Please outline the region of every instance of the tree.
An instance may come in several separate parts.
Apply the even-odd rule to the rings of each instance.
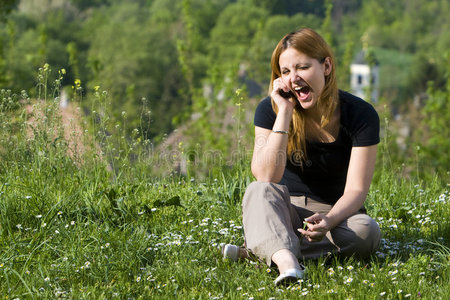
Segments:
[[[430,137],[423,144],[426,155],[426,161],[429,161],[434,171],[440,173],[445,176],[450,168],[450,157],[448,154],[448,149],[450,149],[450,79],[450,73],[448,72],[446,77],[446,86],[442,89],[437,89],[431,81],[430,81],[427,93],[429,98],[426,101],[423,113],[423,123],[428,132],[426,134]]]
[[[148,132],[143,133],[150,137],[162,136],[172,129],[172,118],[187,106],[178,92],[186,85],[177,60],[176,40],[178,35],[176,17],[180,13],[175,1],[155,1],[149,9],[138,4],[120,3],[107,7],[99,8],[90,20],[86,23],[85,30],[86,36],[90,36],[91,43],[88,53],[88,60],[92,72],[88,87],[92,88],[97,85],[111,94],[112,108],[117,118],[121,118],[122,110],[128,114],[127,125],[129,131],[139,127],[141,109],[152,110],[152,120]],[[147,98],[149,107],[143,108],[141,98]]]
[[[250,50],[253,37],[264,25],[264,21],[268,17],[268,13],[264,9],[241,3],[235,3],[227,6],[220,15],[215,26],[211,32],[209,47],[208,63],[209,65],[208,76],[219,91],[226,86],[227,81],[233,83],[236,79],[240,63],[252,55]],[[234,90],[226,90],[229,96],[234,94]]]
[[[320,19],[313,15],[306,15],[299,13],[290,17],[285,15],[274,15],[267,18],[264,26],[260,27],[252,40],[249,52],[252,54],[247,57],[250,65],[248,68],[249,76],[264,86],[268,86],[268,82],[270,78],[271,71],[270,62],[272,53],[279,40],[286,34],[302,27],[318,28],[320,25]]]
[[[16,8],[19,2],[19,0],[1,0],[0,3],[0,23],[4,22],[6,18],[6,17],[12,10]]]

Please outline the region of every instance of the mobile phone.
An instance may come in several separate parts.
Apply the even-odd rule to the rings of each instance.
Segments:
[[[291,91],[287,92],[283,91],[285,90],[280,89],[279,92],[280,95],[284,98],[288,99],[292,97],[295,97]]]

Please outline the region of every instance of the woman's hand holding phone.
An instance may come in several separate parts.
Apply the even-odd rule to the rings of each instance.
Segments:
[[[279,89],[279,94],[284,98],[288,99],[295,96],[293,94],[291,91],[287,92],[285,92],[282,88],[280,91]]]
[[[278,78],[274,80],[273,85],[273,89],[271,95],[272,98],[275,102],[276,103],[279,110],[287,109],[291,111],[291,113],[295,105],[295,96],[283,82],[281,78]]]

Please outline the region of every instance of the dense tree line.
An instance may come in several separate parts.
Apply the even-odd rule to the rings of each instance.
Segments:
[[[449,5],[447,0],[334,0],[260,0],[137,0],[129,1],[107,0],[2,0],[1,4],[0,33],[0,87],[18,91],[25,89],[32,95],[36,85],[37,69],[47,62],[56,71],[64,68],[66,72],[62,85],[71,87],[76,79],[80,79],[87,105],[94,87],[98,86],[110,94],[111,109],[119,118],[122,111],[127,111],[130,132],[142,119],[142,111],[151,111],[143,122],[151,122],[143,134],[156,140],[195,114],[219,105],[221,99],[230,99],[237,88],[246,89],[245,82],[238,79],[243,73],[265,93],[270,75],[270,56],[275,45],[282,35],[303,26],[311,27],[319,31],[334,48],[338,59],[338,71],[341,88],[349,89],[349,64],[361,48],[379,49],[394,61],[404,61],[400,68],[387,74],[385,89],[381,91],[383,101],[400,105],[411,102],[418,95],[426,94],[431,81],[435,91],[445,90],[448,81],[450,40],[448,19]]]

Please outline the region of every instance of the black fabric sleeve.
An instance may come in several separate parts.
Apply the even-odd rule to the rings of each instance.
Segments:
[[[378,114],[375,110],[370,104],[366,103],[368,107],[365,109],[364,118],[361,119],[362,122],[356,128],[353,138],[352,142],[352,146],[357,147],[374,145],[379,143],[380,141],[379,133],[380,129],[380,122]]]
[[[347,117],[350,119],[350,126],[352,142],[352,146],[357,147],[368,146],[378,144],[380,140],[379,134],[380,130],[380,122],[378,114],[371,104],[355,96],[345,92],[345,97],[347,98],[350,105]]]
[[[272,130],[274,123],[275,123],[276,115],[272,108],[271,99],[270,97],[267,97],[261,101],[258,105],[255,112],[254,121],[254,125],[260,127],[267,129]]]

